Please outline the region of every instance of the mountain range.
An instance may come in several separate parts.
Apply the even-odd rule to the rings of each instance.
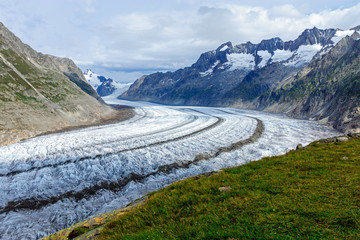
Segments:
[[[114,116],[118,112],[106,105],[93,88],[88,84],[81,71],[74,63],[73,61],[67,58],[61,58],[36,52],[29,46],[25,44],[10,31],[0,22],[0,110],[1,114],[0,123],[0,145],[4,145],[8,144],[43,133],[63,129],[67,127],[92,124]]]
[[[102,97],[104,97],[113,94],[117,96],[121,94],[127,90],[130,86],[133,83],[119,83],[110,78],[96,74],[90,69],[88,69],[83,73],[85,78],[88,82],[98,94]]]
[[[215,50],[203,53],[193,65],[173,72],[159,72],[141,77],[126,91],[119,98],[151,101],[168,104],[234,107],[274,112],[285,113],[293,117],[318,120],[330,124],[335,128],[344,132],[360,132],[360,75],[359,71],[360,67],[359,47],[360,43],[360,26],[348,30],[332,29],[319,29],[315,27],[311,29],[306,29],[297,39],[290,41],[284,41],[278,37],[262,41],[256,45],[250,42],[234,45],[230,42],[222,44]]]

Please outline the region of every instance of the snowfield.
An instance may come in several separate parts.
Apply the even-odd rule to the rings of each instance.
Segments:
[[[325,126],[312,122],[293,119],[280,115],[234,109],[174,106],[165,106],[142,102],[128,102],[109,97],[104,99],[110,103],[135,106],[136,116],[124,122],[38,137],[0,148],[0,235],[2,239],[38,239],[94,215],[120,208],[132,201],[148,193],[168,185],[175,181],[202,173],[239,165],[268,156],[283,154],[299,144],[305,145],[318,139],[339,135],[339,133]],[[253,138],[260,125],[264,128],[260,137],[249,144],[227,151],[223,151],[224,147],[228,147],[235,143]]]

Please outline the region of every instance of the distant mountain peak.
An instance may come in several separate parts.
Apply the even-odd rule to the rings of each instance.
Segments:
[[[88,69],[83,73],[85,77],[85,78],[88,82],[98,94],[102,97],[114,94],[120,95],[130,87],[131,83],[127,83],[125,84],[119,83],[110,78],[107,78],[103,76],[101,76],[95,73],[90,69]]]
[[[91,78],[94,73],[93,73],[91,69],[87,69],[83,74],[84,74],[86,80],[88,81],[88,78]]]
[[[305,29],[295,40],[285,41],[278,37],[263,40],[258,43],[251,43],[250,41],[236,45],[229,41],[221,44],[214,50],[203,53],[195,63],[188,67],[172,72],[151,74],[142,79],[137,80],[133,86],[123,96],[130,99],[160,101],[158,102],[172,103],[173,96],[176,96],[176,104],[202,104],[206,105],[211,102],[215,102],[228,90],[240,83],[250,81],[258,76],[262,76],[262,83],[257,86],[253,89],[239,90],[244,98],[253,98],[275,86],[279,80],[297,72],[313,60],[327,53],[331,49],[342,39],[346,36],[360,37],[354,34],[355,30],[320,29],[315,27],[309,29]]]
[[[314,28],[304,30],[296,40],[284,42],[281,38],[277,37],[263,40],[257,44],[251,43],[250,41],[240,44],[234,46],[230,41],[222,44],[215,50],[207,52],[202,54],[196,63],[191,66],[199,71],[200,76],[204,77],[208,77],[216,72],[227,71],[233,71],[237,69],[247,71],[262,68],[270,64],[279,62],[286,65],[290,65],[294,67],[301,67],[310,62],[314,56],[321,52],[328,50],[330,45],[336,44],[340,38],[349,33],[347,32],[341,32],[334,29],[327,29],[323,30],[315,27]]]
[[[92,74],[94,72],[90,69],[88,69],[83,73],[86,74]]]
[[[231,50],[233,47],[233,46],[231,42],[229,40],[228,42],[221,44],[216,50],[216,52],[223,51],[224,51],[230,48]]]

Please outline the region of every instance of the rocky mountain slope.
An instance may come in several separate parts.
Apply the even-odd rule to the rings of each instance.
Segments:
[[[0,123],[0,145],[11,143],[46,132],[62,129],[66,127],[93,123],[105,118],[113,117],[117,112],[104,104],[99,96],[86,81],[80,69],[69,59],[56,57],[36,52],[29,46],[23,43],[0,22],[0,110],[1,114]]]
[[[119,95],[126,91],[130,87],[131,83],[119,83],[110,78],[107,78],[103,76],[97,74],[93,72],[89,69],[87,69],[84,73],[85,78],[88,82],[98,94],[102,97],[107,96],[112,94],[116,94]]]
[[[359,131],[360,124],[357,118],[355,105],[359,97],[354,93],[348,98],[342,100],[341,108],[335,99],[325,106],[324,102],[318,102],[320,93],[323,99],[330,98],[330,91],[321,91],[330,88],[339,95],[349,83],[354,84],[353,92],[359,92],[358,85],[354,83],[356,77],[357,51],[352,48],[356,48],[359,37],[359,27],[350,30],[328,29],[322,30],[315,27],[305,30],[296,40],[285,42],[279,38],[264,40],[257,44],[249,42],[233,46],[231,42],[223,44],[216,49],[202,54],[196,63],[189,67],[172,72],[156,73],[138,79],[120,98],[135,100],[147,100],[169,104],[203,105],[208,106],[234,106],[245,108],[287,113],[291,116],[305,118],[312,118],[333,124],[338,129],[344,131],[350,130]],[[313,82],[315,76],[320,76],[324,79],[332,78],[331,81],[323,81],[319,84],[314,84],[311,91],[305,86],[303,82]],[[289,103],[288,96],[296,89],[298,94]],[[348,65],[353,71],[346,71],[344,66]],[[349,114],[343,114],[344,106],[349,106],[345,109]],[[349,79],[343,81],[335,74],[340,74],[342,79]],[[342,120],[333,120],[339,116]],[[316,114],[324,110],[324,114]],[[308,108],[317,105],[315,109]],[[282,91],[285,87],[287,91]],[[330,117],[330,108],[332,112]]]
[[[347,36],[341,40],[338,44],[327,53],[312,61],[307,67],[303,69],[276,89],[266,93],[260,97],[258,106],[268,111],[279,112],[285,112],[292,116],[320,120],[329,123],[339,130],[344,131],[359,131],[360,123],[360,40],[355,40],[360,38],[357,34],[351,37]]]

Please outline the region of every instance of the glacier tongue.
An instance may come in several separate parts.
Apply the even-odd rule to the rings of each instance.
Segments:
[[[292,119],[285,116],[244,110],[197,107],[165,106],[142,102],[126,102],[110,97],[106,98],[106,102],[134,106],[137,114],[134,118],[120,123],[43,136],[0,148],[0,223],[0,235],[2,239],[37,239],[82,220],[90,216],[122,207],[145,194],[168,185],[177,180],[226,167],[236,166],[268,156],[282,154],[296,147],[299,143],[306,144],[317,139],[339,134],[328,127],[313,122]],[[219,149],[251,137],[257,128],[260,120],[264,126],[264,131],[257,141],[232,151],[215,154]],[[198,161],[193,161],[199,153],[210,156]]]

